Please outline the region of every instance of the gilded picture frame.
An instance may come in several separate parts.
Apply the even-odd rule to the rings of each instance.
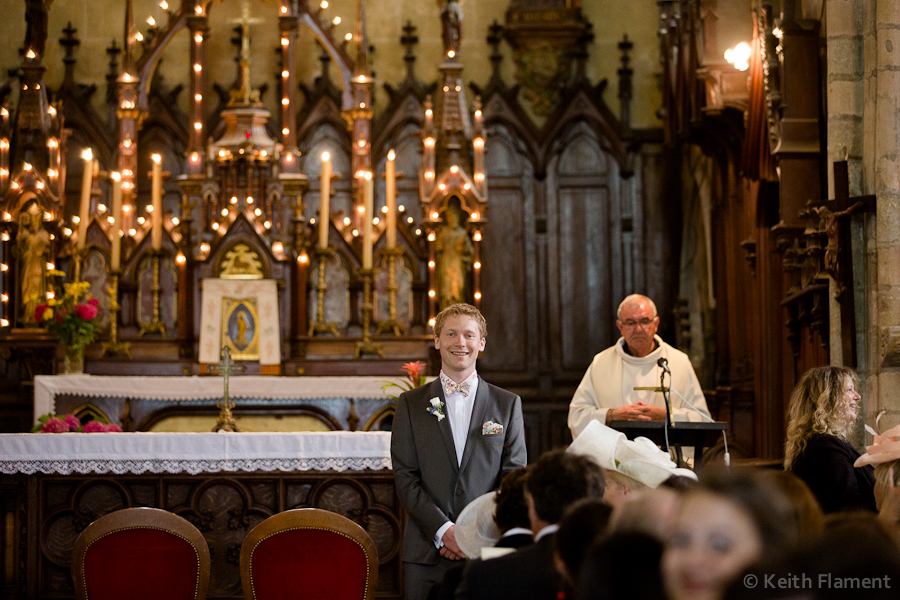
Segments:
[[[258,306],[257,297],[240,299],[222,297],[222,308],[221,347],[230,347],[232,358],[236,360],[259,360],[259,329]]]

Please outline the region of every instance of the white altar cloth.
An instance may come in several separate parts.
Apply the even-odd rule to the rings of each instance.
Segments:
[[[69,394],[88,397],[107,397],[140,398],[164,400],[198,400],[221,399],[223,394],[223,378],[213,376],[121,376],[64,375],[48,376],[35,376],[34,413],[35,423],[42,414],[55,413],[55,397],[59,394]],[[229,381],[229,398],[234,399],[244,398],[287,399],[348,398],[361,399],[383,399],[387,397],[381,389],[387,379],[396,381],[397,377],[284,377],[262,376],[230,376]]]
[[[334,432],[193,433],[157,433],[147,432],[125,433],[0,434],[0,474],[34,474],[108,473],[121,474],[160,473],[200,473],[245,471],[376,470],[391,468],[389,432]]]

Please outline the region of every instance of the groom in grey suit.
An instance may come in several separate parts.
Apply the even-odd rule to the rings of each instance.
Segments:
[[[479,353],[485,346],[486,324],[479,310],[469,304],[454,304],[438,314],[434,323],[435,348],[440,351],[442,363],[441,376],[428,384],[400,395],[393,423],[391,450],[394,477],[400,500],[407,513],[401,555],[404,566],[406,600],[423,600],[429,589],[455,561],[466,558],[456,542],[454,522],[464,507],[479,496],[497,488],[504,475],[527,463],[521,403],[518,396],[487,383],[478,377],[474,367]]]

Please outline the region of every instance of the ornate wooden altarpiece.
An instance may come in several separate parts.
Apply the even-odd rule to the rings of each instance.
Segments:
[[[441,306],[439,241],[452,206],[470,248],[459,279],[463,299],[480,306],[489,324],[489,347],[479,362],[479,372],[488,380],[522,395],[530,455],[571,441],[565,422],[569,399],[593,356],[615,341],[614,309],[626,294],[640,291],[654,297],[664,319],[660,332],[669,339],[678,275],[678,205],[668,197],[671,173],[660,127],[632,127],[631,40],[622,39],[616,116],[606,102],[607,80],[591,81],[587,66],[594,34],[580,10],[564,0],[512,1],[504,24],[466,22],[465,32],[486,31],[492,69],[486,85],[464,82],[459,4],[448,1],[440,12],[444,45],[437,82],[422,82],[416,75],[417,28],[410,22],[403,29],[405,78],[382,84],[389,102],[374,111],[376,80],[370,68],[363,2],[348,42],[338,40],[328,12],[305,0],[253,4],[266,15],[241,13],[234,21],[235,82],[209,82],[209,37],[232,34],[210,29],[209,12],[223,9],[219,2],[172,2],[156,24],[138,33],[128,0],[124,38],[109,46],[105,113],[91,107],[96,88],[76,81],[76,61],[98,59],[79,55],[78,31],[69,24],[58,40],[65,50],[63,83],[54,90],[43,84],[43,51],[24,55],[17,85],[29,86],[12,109],[8,87],[0,89],[0,248],[4,265],[0,333],[2,427],[20,431],[31,425],[32,376],[57,372],[60,352],[50,334],[28,326],[18,295],[15,254],[20,213],[36,202],[46,215],[42,225],[51,237],[47,259],[74,276],[75,262],[106,310],[102,344],[129,343],[130,355],[104,352],[100,342],[87,349],[86,370],[93,374],[181,375],[201,372],[197,349],[202,279],[220,277],[237,247],[278,285],[282,352],[280,375],[395,375],[401,363],[422,358],[436,371],[428,321]],[[22,477],[4,481],[6,511],[29,523],[25,564],[11,564],[9,573],[63,591],[62,567],[53,561],[74,537],[74,528],[39,551],[35,538],[51,514],[24,509],[23,498],[53,497],[48,507],[85,518],[141,498],[160,506],[189,505],[198,512],[218,493],[224,511],[208,517],[225,541],[212,545],[222,561],[229,560],[233,534],[256,505],[271,510],[317,501],[330,489],[343,498],[386,498],[373,481],[300,480],[250,475],[207,482]],[[384,218],[374,225],[373,268],[364,268],[361,173],[373,172],[376,213],[386,206],[386,182],[381,178],[392,150],[396,167],[397,245],[389,250]],[[279,75],[259,90],[249,87],[247,44],[262,17],[279,29]],[[163,231],[159,250],[153,250],[148,218],[150,154],[159,153],[167,177],[163,183]],[[107,177],[112,170],[122,173],[125,205],[121,269],[111,270],[110,188]],[[178,82],[167,82],[156,68],[177,32],[189,32],[190,71]],[[83,250],[79,253],[74,225],[86,147],[97,161]],[[322,49],[320,75],[307,82],[297,70],[298,35],[313,34]],[[334,170],[328,215],[319,215],[323,150],[329,152]],[[504,81],[500,68],[508,50],[518,69],[516,84]],[[46,15],[30,19],[29,36],[47,40]],[[259,104],[268,92],[279,98],[280,114],[268,115]],[[326,246],[318,249],[315,233],[323,216],[327,221]],[[392,304],[403,330],[376,327],[392,318]],[[310,325],[334,322],[337,337]],[[379,583],[392,590],[397,580],[383,573]],[[179,94],[189,94],[188,112],[179,109]],[[108,289],[115,278],[117,291],[111,304]],[[534,65],[553,66],[535,77]]]
[[[202,279],[221,276],[237,247],[258,263],[262,276],[278,282],[283,376],[347,374],[393,376],[404,361],[425,360],[435,367],[428,320],[442,307],[440,241],[451,205],[470,250],[462,264],[461,298],[480,306],[490,324],[490,344],[478,368],[492,382],[517,389],[525,400],[529,433],[541,449],[566,442],[565,407],[592,356],[615,340],[614,309],[627,292],[643,291],[654,297],[663,315],[671,314],[678,270],[673,268],[677,236],[667,215],[660,130],[631,127],[631,41],[622,40],[617,119],[604,100],[608,82],[592,83],[586,75],[592,29],[579,10],[560,3],[514,2],[504,24],[485,25],[493,70],[486,85],[466,84],[452,9],[440,12],[446,47],[437,82],[424,83],[415,76],[417,30],[411,22],[404,27],[406,75],[402,82],[384,82],[389,106],[372,111],[375,80],[370,72],[363,3],[350,42],[337,41],[328,13],[305,1],[252,5],[273,14],[240,14],[234,21],[235,80],[231,85],[207,81],[207,40],[224,32],[210,30],[208,11],[223,9],[215,2],[171,4],[161,20],[138,36],[128,1],[125,40],[108,48],[107,115],[93,111],[90,100],[96,89],[76,82],[77,29],[67,26],[59,40],[65,51],[63,85],[19,97],[18,113],[46,115],[34,136],[26,137],[8,108],[0,137],[12,142],[13,153],[0,155],[11,176],[0,181],[4,258],[3,347],[6,427],[19,431],[29,425],[30,378],[58,369],[57,346],[48,334],[26,326],[15,286],[18,215],[30,197],[49,215],[42,225],[52,237],[48,258],[71,275],[78,257],[81,274],[107,310],[113,274],[117,283],[116,339],[109,340],[111,311],[105,310],[101,343],[127,342],[131,355],[103,352],[100,342],[87,348],[85,369],[92,374],[195,374],[204,370],[196,361]],[[373,269],[363,269],[360,171],[374,172],[376,214],[386,208],[383,174],[391,151],[395,155],[398,221],[395,249],[388,249],[384,217],[374,227]],[[246,41],[262,17],[279,23],[282,73],[272,86],[252,90],[247,83]],[[110,272],[109,171],[122,172],[125,206],[121,269]],[[169,83],[154,68],[178,31],[189,31],[191,68],[183,84]],[[160,154],[163,171],[163,229],[159,251],[152,249],[148,213],[150,154]],[[83,252],[77,252],[78,183],[86,165],[78,154],[90,147],[97,162]],[[321,72],[311,85],[296,70],[296,38],[302,32],[314,35],[322,48]],[[325,250],[316,247],[322,152],[328,150],[334,167]],[[533,62],[556,66],[543,96],[519,94],[540,86],[526,77]],[[501,75],[504,39],[520,69],[518,85],[506,84]],[[39,54],[23,60],[23,76],[38,78],[47,68]],[[258,101],[274,91],[282,100],[280,113],[267,116]],[[190,93],[190,112],[182,113],[176,98]],[[314,328],[321,321],[334,324],[339,336]],[[49,185],[50,159],[58,164],[56,186]],[[377,326],[391,321],[392,304],[401,328]],[[356,356],[367,330],[372,347]],[[24,172],[27,154],[40,178]],[[58,154],[47,151],[51,137],[59,142]],[[663,321],[663,335],[674,328],[670,319]],[[528,24],[546,20],[545,32]]]

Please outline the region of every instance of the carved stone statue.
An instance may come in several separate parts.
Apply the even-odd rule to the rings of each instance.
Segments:
[[[44,297],[45,289],[47,254],[49,247],[49,235],[42,225],[42,212],[36,203],[32,203],[26,211],[22,211],[19,216],[19,226],[16,243],[20,264],[20,296],[22,309],[21,316],[21,323],[35,323],[35,310]]]
[[[452,304],[467,301],[466,286],[469,270],[471,266],[474,248],[467,232],[461,223],[461,209],[457,201],[453,201],[445,211],[445,225],[437,237],[435,245],[438,273],[438,294],[439,304],[442,309]]]
[[[463,14],[460,6],[457,0],[448,0],[441,12],[442,28],[444,47],[445,53],[451,50],[458,55],[460,41],[462,33],[461,28],[463,18]]]

